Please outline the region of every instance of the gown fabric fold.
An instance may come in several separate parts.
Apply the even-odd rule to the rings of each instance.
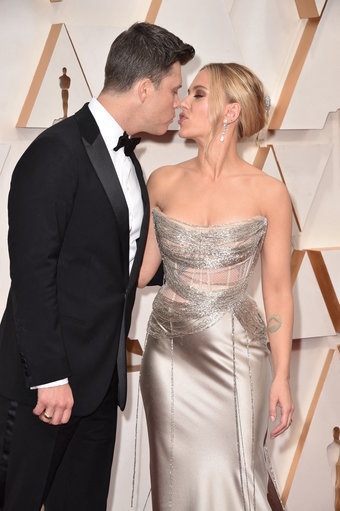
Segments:
[[[146,343],[142,362],[140,382],[148,430],[150,450],[150,467],[153,511],[283,511],[283,506],[278,496],[265,445],[268,423],[268,397],[271,374],[266,328],[255,302],[247,293],[248,284],[259,256],[267,229],[266,217],[259,216],[240,221],[206,227],[188,224],[169,217],[156,208],[152,213],[164,266],[165,282],[156,296],[148,325]],[[268,484],[271,490],[268,498]]]

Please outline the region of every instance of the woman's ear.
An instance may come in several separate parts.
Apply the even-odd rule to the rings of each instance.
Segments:
[[[227,118],[228,123],[232,123],[236,121],[239,117],[241,111],[241,107],[239,103],[230,103],[226,105],[225,116],[226,120]]]

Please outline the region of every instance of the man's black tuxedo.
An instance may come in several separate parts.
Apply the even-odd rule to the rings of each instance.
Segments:
[[[132,158],[141,188],[144,205],[144,216],[134,264],[129,277],[129,225],[127,205],[110,157],[93,116],[86,105],[81,110],[69,118],[47,129],[36,138],[20,159],[13,173],[9,198],[9,241],[11,284],[7,305],[0,329],[0,395],[35,406],[36,394],[30,387],[68,377],[74,396],[73,415],[88,415],[98,406],[107,391],[117,363],[118,379],[118,404],[123,410],[126,399],[126,364],[125,341],[129,329],[137,279],[147,235],[149,212],[149,205],[141,167],[133,154]]]

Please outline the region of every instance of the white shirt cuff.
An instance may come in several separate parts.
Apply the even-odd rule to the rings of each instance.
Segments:
[[[66,378],[52,382],[36,386],[29,388],[32,390],[42,388],[47,388],[59,386],[63,385],[68,383],[68,378]]]

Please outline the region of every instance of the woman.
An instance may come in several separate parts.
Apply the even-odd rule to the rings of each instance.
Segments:
[[[140,287],[145,286],[163,260],[165,282],[156,296],[149,324],[141,374],[141,387],[149,434],[153,511],[173,510],[180,511],[226,511],[283,509],[271,479],[264,445],[267,433],[268,413],[272,422],[271,438],[288,429],[292,419],[293,407],[289,384],[289,374],[293,313],[290,275],[291,203],[285,185],[240,158],[237,151],[237,140],[256,134],[265,125],[265,101],[262,84],[247,67],[236,64],[208,64],[198,73],[181,105],[179,136],[196,141],[198,149],[197,156],[185,162],[160,168],[151,175],[148,184],[152,212],[147,245],[139,282]],[[254,300],[247,295],[248,283],[260,254],[263,294],[267,327],[259,314]],[[269,359],[271,351],[273,379]]]

